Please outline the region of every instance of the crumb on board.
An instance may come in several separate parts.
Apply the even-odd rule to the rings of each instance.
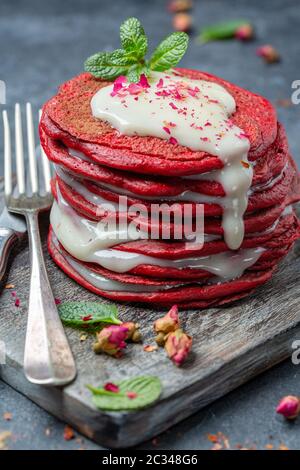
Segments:
[[[158,347],[157,345],[145,345],[143,348],[145,352],[152,352],[157,351]]]
[[[11,421],[12,419],[12,413],[10,412],[4,412],[3,415],[3,419],[6,421]]]
[[[8,448],[7,445],[7,440],[11,438],[12,437],[12,433],[9,431],[0,431],[0,450],[6,450]]]
[[[68,441],[73,439],[75,438],[75,434],[72,428],[68,425],[66,425],[64,429],[63,436],[64,440]]]

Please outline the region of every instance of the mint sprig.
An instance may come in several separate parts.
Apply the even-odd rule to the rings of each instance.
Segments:
[[[100,330],[105,324],[113,324],[118,325],[122,323],[118,318],[118,313],[116,305],[109,305],[96,302],[80,301],[81,302],[71,301],[69,302],[64,302],[58,306],[58,312],[63,323],[68,326],[87,330],[91,332]]]
[[[176,66],[185,53],[188,45],[189,39],[188,35],[183,32],[177,32],[173,33],[163,40],[155,50],[149,60],[145,59],[148,49],[148,41],[143,27],[139,20],[135,18],[129,18],[120,26],[120,37],[122,49],[118,49],[112,52],[100,52],[91,56],[86,60],[84,65],[85,71],[89,72],[97,78],[108,80],[112,80],[121,75],[126,75],[130,82],[138,82],[141,74],[149,76],[152,71],[164,71]]]
[[[96,407],[102,410],[119,411],[131,411],[143,408],[150,405],[158,399],[161,393],[161,383],[158,377],[152,376],[140,376],[128,379],[127,379],[117,383],[120,392],[110,392],[101,387],[97,388],[87,384],[87,388],[93,393],[93,402]],[[130,398],[126,393],[133,393],[137,395],[133,398]]]

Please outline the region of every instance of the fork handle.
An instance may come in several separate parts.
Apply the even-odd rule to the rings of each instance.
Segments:
[[[72,381],[76,375],[75,363],[61,322],[59,317],[46,270],[41,244],[38,221],[38,211],[26,212],[31,260],[31,272],[28,319],[25,345],[24,362],[24,369],[26,377],[30,382],[43,385],[64,385]]]
[[[0,227],[0,280],[1,282],[4,277],[6,272],[7,264],[10,252],[13,246],[18,240],[16,233],[12,230],[8,228],[4,228]]]

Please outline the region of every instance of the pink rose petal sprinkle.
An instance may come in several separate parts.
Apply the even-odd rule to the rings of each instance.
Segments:
[[[179,108],[172,102],[169,103],[169,104],[172,109],[176,110]]]
[[[93,318],[91,314],[83,317],[82,316],[82,321],[88,321],[93,319],[91,318]]]
[[[103,388],[105,389],[103,390],[109,391],[114,393],[118,393],[120,391],[118,385],[109,382],[105,384]]]
[[[196,88],[188,88],[188,92],[190,96],[195,97],[199,91],[200,91],[198,87],[194,87]]]
[[[150,88],[150,85],[145,74],[142,74],[140,77],[140,79],[138,83],[138,85],[139,85],[143,88]]]
[[[132,83],[128,86],[128,90],[129,94],[133,95],[141,93],[142,89],[142,88],[139,84],[133,83]]]
[[[129,399],[133,399],[137,398],[138,394],[137,396],[137,393],[133,392],[127,392],[126,394]]]
[[[171,144],[176,145],[178,142],[176,138],[174,137],[170,137],[169,142]]]
[[[170,92],[169,92],[166,90],[161,90],[161,91],[154,93],[158,96],[166,96],[164,97],[170,96]]]
[[[113,97],[117,95],[124,87],[124,85],[127,81],[127,78],[124,76],[120,76],[114,81],[113,90],[111,93],[112,98]]]

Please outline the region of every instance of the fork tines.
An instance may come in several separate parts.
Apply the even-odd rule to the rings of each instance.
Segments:
[[[38,164],[36,155],[35,136],[32,108],[30,103],[26,103],[26,124],[27,138],[28,160],[28,174],[29,178],[26,180],[26,171],[25,167],[22,123],[21,108],[19,102],[15,106],[15,146],[16,168],[17,183],[18,195],[29,197],[29,193],[33,196],[49,196],[50,190],[51,171],[49,162],[43,150],[41,148],[41,164],[43,176],[43,185],[39,180]],[[7,112],[5,109],[3,112],[4,136],[4,169],[5,195],[6,199],[11,199],[13,190],[12,183],[12,158],[11,137],[9,121]],[[41,116],[41,109],[39,112],[39,120]],[[25,183],[28,179],[29,185]]]

